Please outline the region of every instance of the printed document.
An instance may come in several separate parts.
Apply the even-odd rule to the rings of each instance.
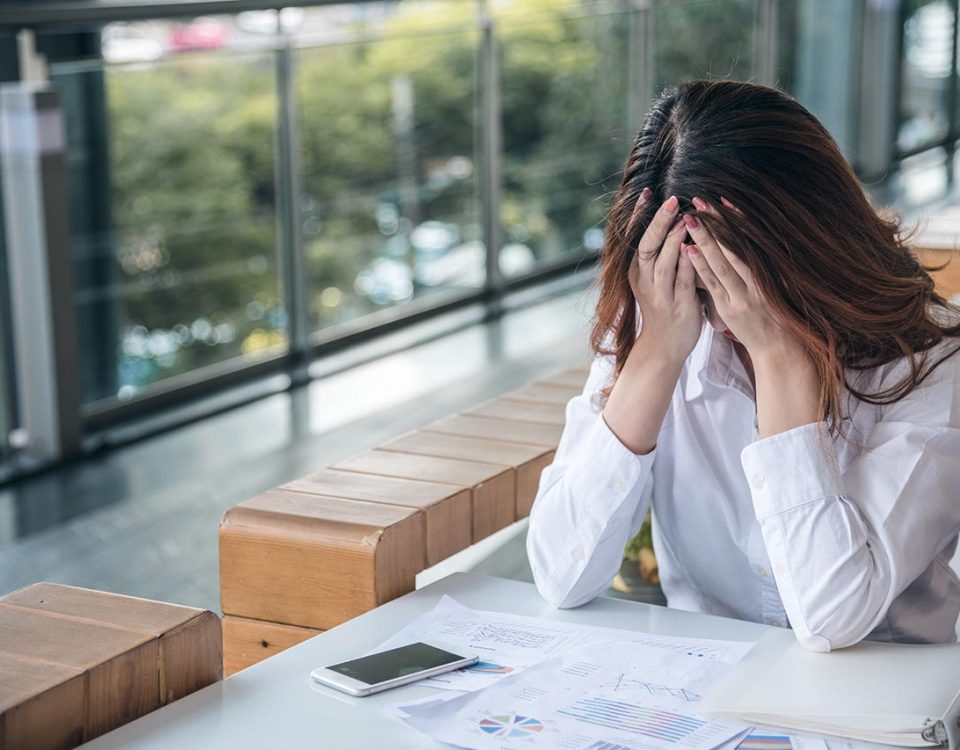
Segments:
[[[626,630],[572,624],[532,617],[471,609],[460,604],[448,596],[444,596],[434,609],[413,621],[375,649],[374,653],[420,641],[440,642],[466,654],[479,654],[481,661],[472,667],[427,679],[417,684],[448,690],[471,691],[487,687],[508,676],[554,656],[566,653],[575,648],[603,641],[630,642],[634,646],[647,646],[667,653],[688,654],[700,660],[736,664],[750,649],[753,643],[654,635]]]
[[[752,728],[741,721],[711,720],[697,715],[696,708],[701,696],[732,665],[691,652],[615,640],[587,643],[507,677],[482,690],[468,693],[409,715],[407,722],[435,739],[463,747],[496,750],[537,747],[564,750],[709,750],[728,745],[734,749]]]

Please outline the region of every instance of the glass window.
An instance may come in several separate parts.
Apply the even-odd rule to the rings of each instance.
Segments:
[[[284,348],[286,320],[278,283],[274,197],[275,72],[272,53],[211,52],[227,43],[233,21],[200,19],[189,23],[107,27],[103,37],[104,64],[56,66],[51,77],[61,95],[66,116],[77,310],[84,401],[88,403],[114,397],[129,398],[150,385],[232,358],[252,359]]]
[[[408,4],[364,18],[363,32],[377,40],[304,47],[298,51],[297,80],[302,167],[301,226],[309,277],[309,316],[314,331],[426,297],[438,299],[481,288],[485,275],[485,254],[478,198],[479,174],[475,125],[475,74],[477,39],[472,4]]]
[[[729,78],[749,81],[753,74],[753,60],[755,45],[755,0],[711,0],[706,2],[672,3],[658,4],[654,14],[654,35],[656,47],[656,93],[668,85],[691,79],[708,78]]]
[[[954,4],[945,0],[907,0],[903,33],[903,50],[901,76],[900,114],[896,145],[900,152],[906,152],[938,141],[946,137],[949,129],[949,97],[950,77],[953,73]]]
[[[632,14],[625,12],[598,12],[589,16],[576,15],[569,2],[542,0],[512,6],[495,17],[501,58],[502,122],[503,130],[501,219],[503,235],[499,266],[506,277],[527,273],[556,260],[599,251],[602,245],[602,221],[608,208],[607,197],[618,187],[624,161],[635,133],[628,122],[630,98],[628,48]]]

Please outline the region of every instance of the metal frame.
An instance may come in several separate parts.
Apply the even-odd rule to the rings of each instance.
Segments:
[[[629,64],[628,77],[628,115],[627,132],[635,133],[641,127],[644,115],[654,99],[656,73],[654,0],[623,0],[625,10],[632,11],[630,22],[628,41],[628,60]]]
[[[756,35],[755,44],[755,77],[758,82],[772,86],[776,85],[777,77],[779,0],[756,0],[756,18],[754,22]]]
[[[478,0],[477,11],[477,23],[481,33],[477,66],[480,103],[477,120],[479,124],[481,163],[481,205],[486,264],[486,275],[484,293],[488,296],[492,314],[497,314],[499,302],[498,297],[503,288],[503,280],[499,265],[499,253],[502,242],[502,230],[500,216],[500,199],[502,176],[501,151],[502,143],[500,101],[500,79],[493,19],[488,11],[486,0]]]
[[[78,450],[81,441],[79,356],[74,304],[71,244],[70,240],[64,133],[59,96],[50,86],[39,84],[10,84],[1,90],[4,146],[3,167],[5,226],[10,238],[7,259],[9,263],[16,361],[12,363],[21,396],[21,415],[35,452],[44,460],[57,460]]]
[[[309,322],[308,317],[309,299],[300,207],[300,197],[302,193],[302,181],[299,148],[299,114],[297,110],[295,87],[294,53],[289,38],[284,34],[282,45],[276,50],[277,112],[277,173],[279,260],[288,326],[288,344],[294,382],[303,382],[306,378],[306,366],[309,353]]]
[[[83,24],[95,24],[229,14],[234,14],[251,10],[269,10],[292,6],[308,7],[337,4],[343,0],[299,0],[295,2],[279,2],[275,0],[150,0],[143,2],[124,0],[21,0],[0,6],[0,28],[55,27]],[[372,0],[353,0],[357,2],[369,2]]]

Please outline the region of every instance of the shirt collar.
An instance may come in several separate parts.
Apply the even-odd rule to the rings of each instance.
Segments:
[[[754,400],[755,395],[747,373],[735,350],[732,342],[704,321],[700,338],[688,361],[688,371],[684,391],[686,400],[693,400],[703,395],[704,383],[708,382],[721,387],[733,387]]]

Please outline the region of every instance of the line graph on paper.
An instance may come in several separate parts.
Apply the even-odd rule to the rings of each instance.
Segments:
[[[729,651],[728,647],[710,645],[703,643],[688,643],[681,641],[671,641],[654,638],[631,639],[634,643],[689,656],[712,660],[722,661]]]
[[[644,691],[652,696],[667,696],[690,703],[700,702],[701,698],[699,694],[684,688],[677,688],[630,678],[626,677],[625,673],[621,672],[615,679],[600,684],[601,687],[613,692]]]

